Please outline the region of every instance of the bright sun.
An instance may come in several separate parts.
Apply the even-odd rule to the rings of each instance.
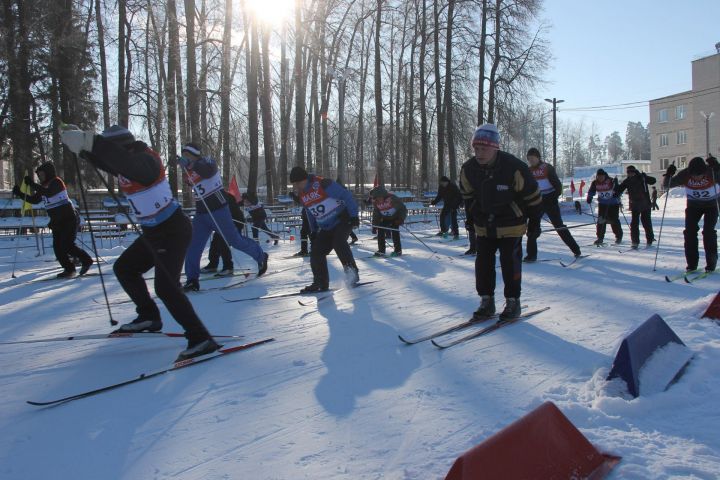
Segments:
[[[246,0],[246,5],[250,13],[256,16],[261,22],[275,26],[281,25],[283,21],[289,18],[294,10],[294,0]]]

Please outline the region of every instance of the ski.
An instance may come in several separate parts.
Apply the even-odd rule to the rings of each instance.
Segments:
[[[233,347],[223,348],[214,352],[204,355],[180,361],[174,362],[170,367],[142,374],[133,379],[77,394],[54,400],[42,402],[31,401],[27,401],[28,404],[36,406],[46,406],[57,405],[75,400],[92,396],[104,392],[116,389],[120,387],[158,376],[172,371],[191,366],[222,356],[232,353],[244,350],[273,341],[273,337]]]
[[[674,275],[669,275],[671,276],[666,275],[665,278],[666,282],[671,283],[677,280],[683,279],[690,275],[700,272],[700,270],[696,269],[688,271],[687,271]]]
[[[690,284],[707,277],[716,272],[713,271],[704,271],[700,273],[693,276],[684,275],[684,281],[689,284]]]
[[[560,261],[561,263],[562,259],[560,258],[549,258],[545,259],[542,259],[529,261],[523,260],[523,263],[526,264],[538,263],[551,262]]]
[[[567,264],[561,261],[558,263],[560,263],[562,267],[566,268],[576,263],[578,260],[586,258],[590,256],[591,255],[588,254],[584,255],[576,256],[571,262],[567,263]]]
[[[29,284],[51,281],[56,281],[60,282],[64,281],[81,279],[82,278],[98,276],[98,272],[88,272],[82,275],[77,274],[77,273],[70,277],[60,278],[55,277],[57,276],[51,276],[38,278],[21,283]]]
[[[516,318],[507,320],[498,320],[493,324],[470,334],[456,339],[448,343],[442,344],[436,343],[434,339],[430,342],[436,347],[440,349],[445,349],[475,338],[486,335],[503,327],[523,320],[548,310],[551,308],[549,307],[545,307],[540,309],[525,313]]]
[[[486,321],[498,318],[499,314],[495,314],[484,318],[476,319],[474,317],[469,320],[450,326],[442,330],[431,333],[424,336],[413,339],[405,339],[402,335],[398,335],[398,338],[407,345],[411,345],[419,343],[463,329]],[[522,305],[521,308],[527,308],[527,305]]]
[[[353,289],[378,282],[378,280],[360,282],[350,287],[343,287],[336,290],[331,290],[323,292],[316,292],[324,294],[315,298],[313,303],[311,298],[308,298],[308,300],[298,300],[298,303],[302,306],[311,306],[331,297],[336,293],[348,289],[348,288]]]
[[[80,335],[61,337],[54,337],[39,339],[20,340],[7,342],[0,342],[0,345],[42,343],[64,341],[99,340],[105,339],[128,338],[150,339],[151,338],[185,338],[185,334],[172,332],[133,332],[123,333],[119,332],[117,333]],[[245,338],[241,335],[213,335],[213,338],[222,339],[225,341],[231,341]]]

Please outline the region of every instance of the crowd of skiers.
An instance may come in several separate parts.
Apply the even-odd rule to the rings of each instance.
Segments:
[[[218,166],[196,143],[185,144],[178,159],[186,183],[191,186],[195,197],[195,215],[191,222],[172,195],[160,156],[124,127],[113,126],[98,134],[73,128],[64,129],[60,137],[69,150],[98,169],[118,178],[118,186],[129,202],[142,234],[123,252],[113,266],[119,282],[136,307],[137,318],[119,328],[118,332],[161,331],[160,311],[150,295],[142,274],[155,267],[155,291],[170,313],[185,330],[189,345],[178,357],[178,361],[213,352],[220,347],[209,334],[185,293],[200,290],[200,273],[218,272],[220,257],[223,261],[219,275],[232,275],[234,267],[230,246],[245,253],[258,264],[257,277],[266,273],[269,258],[256,240],[262,230],[277,244],[278,236],[268,228],[266,211],[255,195],[243,194],[239,202],[250,212],[249,223],[235,198],[224,189]],[[581,257],[581,250],[561,216],[559,202],[563,188],[555,170],[533,147],[526,154],[527,163],[500,149],[500,135],[494,124],[484,124],[475,130],[470,142],[474,155],[461,166],[459,185],[442,176],[433,205],[444,202],[439,217],[440,235],[459,238],[458,209],[464,207],[470,245],[466,254],[475,256],[476,290],[481,302],[473,317],[483,319],[495,316],[496,258],[498,251],[504,286],[505,307],[498,317],[508,319],[520,316],[522,264],[537,261],[537,242],[542,232],[541,221],[544,215],[574,256]],[[328,255],[334,249],[343,267],[348,285],[359,283],[359,270],[347,239],[358,240],[352,230],[360,225],[357,202],[343,184],[294,167],[290,173],[293,200],[301,206],[301,249],[295,256],[310,256],[313,282],[301,290],[302,294],[329,290]],[[662,186],[666,189],[684,185],[688,197],[685,221],[685,252],[688,272],[699,268],[698,240],[699,220],[704,217],[703,242],[707,271],[714,271],[717,264],[717,238],[715,229],[718,217],[720,167],[716,159],[696,157],[679,173],[673,164],[667,169]],[[608,223],[618,244],[624,239],[619,217],[623,207],[620,197],[625,191],[629,196],[631,249],[640,247],[639,225],[643,226],[647,247],[655,241],[650,212],[657,207],[656,179],[628,165],[626,178],[621,182],[599,169],[585,199],[591,207],[597,195],[596,245],[603,245]],[[75,275],[74,257],[80,260],[80,274],[86,273],[93,262],[89,255],[74,244],[79,218],[51,162],[36,169],[40,184],[27,176],[24,182],[35,193],[25,193],[16,185],[13,194],[31,203],[44,202],[50,219],[55,255],[63,269],[58,278]],[[373,206],[372,229],[377,235],[377,256],[386,256],[386,238],[393,238],[393,256],[402,256],[401,231],[409,212],[402,200],[381,186],[372,189],[365,203]],[[200,268],[200,258],[210,235],[212,239],[207,266]],[[252,239],[244,234],[246,222],[251,225]],[[522,252],[522,236],[527,236],[525,258]],[[186,280],[182,287],[179,279],[184,265]]]

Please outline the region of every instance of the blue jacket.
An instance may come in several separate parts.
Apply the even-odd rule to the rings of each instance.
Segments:
[[[317,214],[313,212],[314,208],[306,206],[311,231],[315,232],[319,229],[326,230],[330,230],[334,228],[343,221],[347,222],[351,218],[358,217],[358,207],[350,191],[332,180],[319,177],[311,173],[308,177],[306,187],[300,196],[313,190],[315,182],[319,182],[319,186],[324,190],[328,197],[337,200],[340,206],[320,218]]]

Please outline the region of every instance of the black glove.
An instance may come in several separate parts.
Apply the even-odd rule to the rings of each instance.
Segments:
[[[35,183],[33,178],[30,176],[26,175],[24,178],[24,183],[30,186],[31,186]]]
[[[14,196],[22,198],[24,195],[21,191],[19,186],[17,185],[15,185],[12,190],[12,192]]]
[[[674,165],[670,165],[666,170],[666,172],[665,176],[671,177],[674,176],[677,171],[677,167],[673,164]]]
[[[359,218],[357,217],[351,217],[349,221],[350,226],[353,228],[358,228],[360,223],[359,222]]]
[[[540,218],[531,218],[528,220],[527,233],[528,238],[538,238],[541,234],[540,222]]]

